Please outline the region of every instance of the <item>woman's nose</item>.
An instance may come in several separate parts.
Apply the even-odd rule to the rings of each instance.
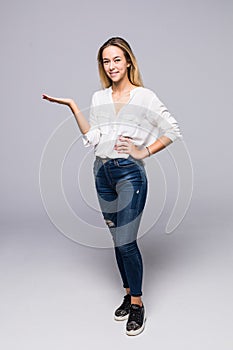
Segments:
[[[114,61],[110,61],[110,62],[109,66],[110,70],[114,69]]]

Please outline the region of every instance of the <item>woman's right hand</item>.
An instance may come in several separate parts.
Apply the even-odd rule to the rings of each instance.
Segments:
[[[56,98],[51,96],[45,95],[47,94],[42,94],[42,98],[50,102],[57,103],[61,104],[66,105],[70,108],[77,121],[80,131],[84,134],[88,132],[90,128],[89,122],[86,119],[79,109],[75,101],[69,98]]]
[[[71,105],[73,101],[72,99],[68,98],[56,98],[51,96],[45,95],[47,94],[42,94],[42,98],[49,101],[50,102],[62,104],[69,106],[71,106]]]

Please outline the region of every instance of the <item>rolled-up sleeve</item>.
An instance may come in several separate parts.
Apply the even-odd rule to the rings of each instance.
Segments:
[[[161,134],[169,138],[173,142],[178,139],[180,140],[183,139],[178,123],[176,120],[170,113],[166,107],[154,93],[154,96],[149,107],[148,116],[149,121],[156,127],[159,129],[160,134]]]
[[[89,119],[90,128],[88,132],[82,135],[82,138],[84,146],[86,147],[91,146],[89,145],[95,146],[99,143],[101,134],[99,129],[98,126],[97,118],[95,113],[96,99],[96,93],[94,93],[92,97],[90,110]]]

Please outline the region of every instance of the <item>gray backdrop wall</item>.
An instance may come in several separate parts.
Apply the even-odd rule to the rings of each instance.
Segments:
[[[6,301],[2,306],[4,318],[5,336],[1,338],[5,349],[13,349],[16,344],[11,338],[11,331],[16,334],[17,349],[38,348],[50,349],[53,344],[57,348],[76,349],[79,343],[101,346],[103,340],[108,338],[105,332],[96,334],[96,343],[88,338],[88,321],[84,326],[70,320],[68,316],[58,332],[54,327],[47,343],[39,337],[39,328],[43,329],[43,336],[49,332],[49,324],[37,323],[38,319],[46,319],[48,315],[39,295],[35,295],[38,286],[35,278],[41,278],[41,292],[45,302],[47,294],[43,288],[50,280],[51,274],[44,279],[47,261],[54,276],[66,277],[66,256],[79,259],[77,272],[91,288],[100,281],[94,276],[100,273],[92,271],[94,260],[97,271],[109,265],[109,280],[111,275],[111,252],[79,246],[64,238],[50,221],[42,203],[39,185],[39,175],[40,161],[45,144],[57,126],[71,115],[65,107],[47,103],[41,99],[42,93],[74,98],[82,110],[88,108],[92,93],[100,87],[97,70],[96,57],[99,46],[111,36],[121,36],[129,41],[137,57],[145,85],[155,91],[179,122],[190,155],[194,173],[194,186],[191,204],[183,221],[169,240],[162,233],[167,216],[173,206],[169,202],[156,231],[151,230],[142,243],[147,269],[148,303],[152,307],[153,293],[163,275],[162,271],[168,260],[182,255],[182,266],[186,265],[193,248],[201,257],[201,266],[207,260],[210,264],[201,278],[197,270],[196,279],[201,289],[194,296],[189,288],[193,300],[183,299],[187,301],[186,308],[199,295],[205,295],[199,315],[195,314],[195,327],[186,329],[187,339],[180,328],[175,332],[169,321],[171,308],[165,310],[163,331],[157,333],[157,338],[146,336],[139,338],[138,346],[157,339],[160,349],[176,348],[203,349],[232,348],[232,339],[229,326],[232,316],[230,272],[232,267],[231,239],[232,225],[232,165],[231,144],[233,123],[232,74],[233,51],[232,44],[233,16],[233,4],[231,0],[163,1],[87,1],[71,0],[13,1],[0,1],[0,27],[1,53],[0,57],[1,95],[1,206],[1,233],[2,279]],[[87,150],[75,144],[65,170],[66,193],[76,210],[83,210],[76,197],[75,190],[78,163]],[[83,297],[85,305],[92,295],[78,289],[70,304]],[[76,324],[82,336],[75,338],[68,333],[69,323]],[[208,296],[214,290],[226,291],[216,295],[206,310]],[[155,266],[162,266],[153,278],[151,259],[157,255]],[[209,276],[209,290],[202,291],[206,276]],[[63,298],[72,288],[72,284],[63,294],[55,306],[62,303]],[[157,157],[162,163],[166,158],[166,151]],[[165,332],[166,321],[169,327],[170,341]],[[212,309],[217,304],[219,320]],[[173,314],[173,324],[177,326],[177,315]],[[71,347],[66,347],[66,339],[71,339]],[[176,255],[180,247],[184,243],[184,250]],[[27,338],[27,326],[31,331],[31,337]],[[112,337],[118,338],[119,327]],[[217,269],[211,270],[215,260]],[[56,292],[51,284],[51,295]],[[161,297],[166,286],[161,287]],[[185,319],[178,323],[185,326]],[[94,296],[94,303],[98,303],[98,298]],[[171,261],[167,271],[174,265]],[[166,289],[165,296],[171,298]],[[42,307],[44,314],[37,311]],[[191,286],[198,286],[190,280]],[[207,325],[207,333],[202,332]],[[85,280],[87,274],[91,280]],[[13,314],[17,308],[17,317]],[[180,309],[183,305],[180,298]],[[192,318],[188,309],[187,314]]]
[[[171,1],[149,1],[141,2],[125,1],[112,4],[107,1],[93,2],[70,1],[66,3],[62,1],[47,2],[23,1],[19,3],[11,1],[1,3],[1,97],[2,104],[1,149],[1,192],[4,199],[1,203],[1,211],[4,221],[21,221],[28,217],[41,220],[43,210],[38,190],[38,172],[39,162],[44,145],[54,129],[71,113],[63,107],[46,104],[41,98],[43,92],[57,96],[69,96],[75,99],[81,108],[87,108],[90,103],[91,94],[100,87],[97,71],[96,56],[99,46],[111,36],[122,36],[129,41],[138,59],[145,85],[155,91],[173,113],[179,122],[192,159],[195,174],[195,184],[193,199],[203,206],[207,203],[216,206],[216,210],[222,209],[219,198],[224,198],[225,204],[230,198],[232,168],[229,157],[232,122],[231,114],[232,100],[232,71],[230,63],[232,62],[232,1],[179,1],[175,3]]]

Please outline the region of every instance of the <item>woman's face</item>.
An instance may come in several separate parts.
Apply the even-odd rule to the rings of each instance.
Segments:
[[[106,47],[103,51],[102,56],[103,66],[105,71],[107,75],[114,83],[118,83],[123,80],[128,80],[127,68],[131,65],[126,61],[126,59],[124,53],[119,47],[111,45],[113,46],[111,46]]]

